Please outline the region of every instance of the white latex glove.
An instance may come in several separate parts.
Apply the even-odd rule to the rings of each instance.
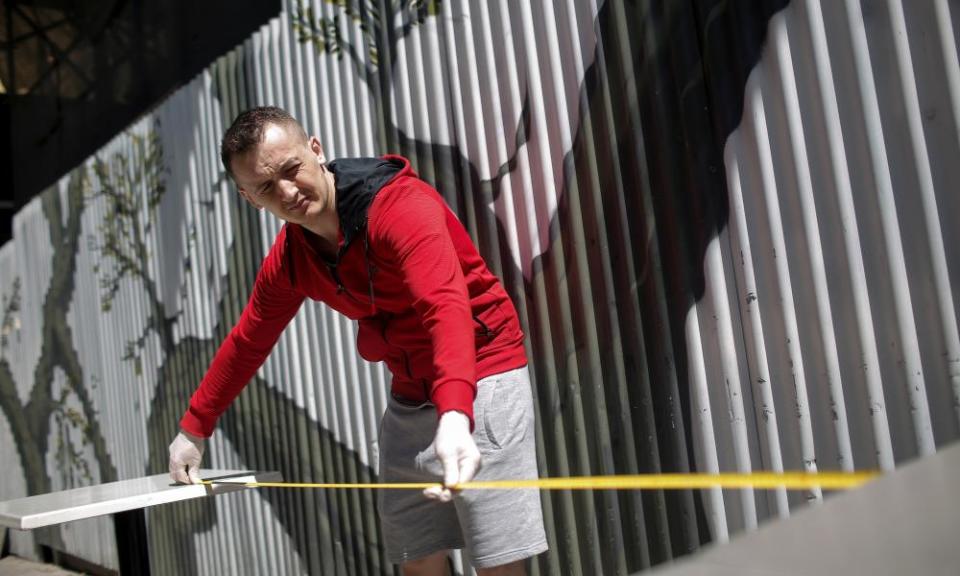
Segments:
[[[200,483],[199,469],[204,451],[205,439],[185,432],[181,431],[169,446],[169,470],[171,478],[175,481],[185,484],[195,484]]]
[[[471,481],[481,466],[480,453],[471,435],[469,418],[461,412],[449,411],[440,417],[434,442],[435,451],[443,467],[443,487],[426,488],[423,492],[426,497],[445,502],[451,501],[453,497],[450,487]]]

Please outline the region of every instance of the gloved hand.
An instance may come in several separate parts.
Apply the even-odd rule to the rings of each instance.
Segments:
[[[193,484],[200,483],[199,469],[204,451],[205,439],[185,432],[181,431],[169,446],[169,470],[171,478],[175,481],[186,484]]]
[[[427,488],[423,492],[426,497],[445,502],[452,501],[453,493],[449,487],[471,481],[481,466],[480,453],[471,435],[469,418],[461,412],[449,411],[440,416],[434,443],[435,451],[443,467],[444,487]]]

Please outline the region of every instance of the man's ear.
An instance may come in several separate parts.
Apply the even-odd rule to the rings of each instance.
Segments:
[[[326,163],[324,152],[321,144],[316,136],[312,136],[309,140],[308,144],[311,150],[317,156],[318,160],[322,165]]]

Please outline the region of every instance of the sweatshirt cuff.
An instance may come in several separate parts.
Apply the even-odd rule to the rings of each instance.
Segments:
[[[193,411],[191,406],[183,416],[180,421],[180,425],[181,429],[194,435],[205,438],[209,438],[212,434],[215,426],[215,422],[211,424],[206,424],[204,420],[198,417]]]
[[[438,419],[443,413],[454,410],[464,413],[469,419],[471,433],[474,428],[473,404],[475,395],[475,387],[465,381],[449,381],[434,389],[431,394],[431,401],[435,405]]]

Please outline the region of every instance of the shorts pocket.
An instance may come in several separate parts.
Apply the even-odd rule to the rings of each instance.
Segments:
[[[529,427],[529,420],[528,416],[532,411],[532,405],[529,391],[521,388],[527,383],[511,378],[498,378],[489,384],[490,388],[482,414],[484,433],[489,443],[496,449],[502,449],[507,446],[520,442],[525,438]]]

